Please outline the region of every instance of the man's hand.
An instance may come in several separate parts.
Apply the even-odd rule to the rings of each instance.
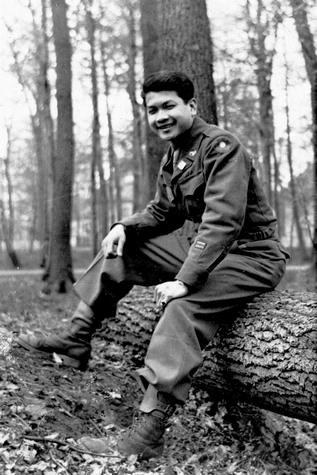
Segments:
[[[163,309],[170,300],[178,298],[185,296],[189,292],[188,288],[185,284],[181,282],[176,280],[177,281],[172,281],[163,283],[156,286],[154,296],[156,304],[158,308]]]
[[[111,230],[102,242],[102,248],[105,258],[114,258],[118,256],[122,256],[123,252],[123,249],[126,239],[125,229],[123,225],[117,223]]]

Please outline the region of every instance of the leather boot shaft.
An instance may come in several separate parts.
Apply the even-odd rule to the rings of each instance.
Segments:
[[[97,324],[92,310],[88,305],[81,301],[74,313],[72,320],[67,328],[61,333],[53,334],[46,337],[38,337],[25,334],[20,334],[15,341],[24,348],[30,351],[45,355],[53,355],[53,353],[59,356],[65,365],[77,368],[77,369],[86,370],[91,354],[91,339],[96,330]]]

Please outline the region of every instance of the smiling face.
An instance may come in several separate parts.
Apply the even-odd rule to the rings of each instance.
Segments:
[[[162,91],[158,92],[148,92],[145,99],[148,122],[152,131],[165,141],[171,141],[175,146],[182,135],[185,132],[192,126],[195,115],[196,117],[197,109],[196,101],[193,97],[187,104],[175,91]]]

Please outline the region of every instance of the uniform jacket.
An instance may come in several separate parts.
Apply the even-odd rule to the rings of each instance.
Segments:
[[[157,181],[157,188],[154,200],[149,203],[145,210],[121,221],[126,227],[127,236],[132,235],[141,239],[169,233],[181,227],[186,219],[197,223],[197,233],[189,250],[188,256],[176,277],[190,287],[198,287],[206,281],[209,274],[226,255],[237,240],[253,241],[271,238],[276,239],[276,219],[268,203],[260,184],[250,155],[236,137],[214,125],[209,125],[197,116],[191,128],[184,136],[177,164],[173,170],[173,147],[171,146],[162,161]]]

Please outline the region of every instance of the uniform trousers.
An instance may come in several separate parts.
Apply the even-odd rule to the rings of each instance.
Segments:
[[[182,404],[186,401],[193,376],[202,363],[202,351],[211,340],[222,323],[232,319],[240,306],[259,294],[273,290],[278,284],[284,274],[287,255],[279,241],[274,239],[266,239],[255,241],[236,241],[227,255],[211,272],[208,279],[201,287],[191,290],[186,296],[172,300],[168,303],[153,333],[148,349],[144,367],[137,371],[141,379],[153,385],[157,390],[170,396],[175,402]],[[186,257],[194,237],[172,233],[140,242],[127,238],[123,252],[123,257],[109,258],[105,259],[101,251],[84,274],[75,285],[75,290],[80,298],[104,318],[111,314],[118,301],[132,289],[133,285],[154,286],[162,282],[174,280]]]

